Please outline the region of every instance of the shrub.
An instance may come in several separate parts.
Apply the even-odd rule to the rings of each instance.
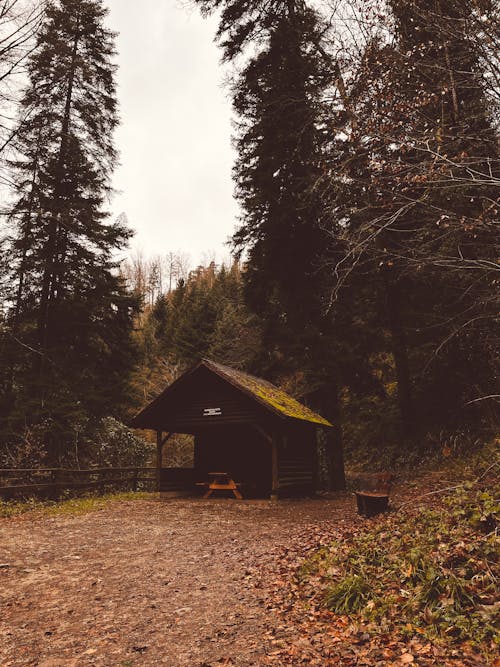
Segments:
[[[328,589],[325,598],[325,605],[332,611],[339,614],[351,614],[359,611],[366,605],[370,598],[370,587],[364,578],[358,574],[353,576],[348,576],[332,587]]]

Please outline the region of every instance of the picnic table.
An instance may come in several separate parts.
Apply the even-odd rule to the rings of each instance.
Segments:
[[[230,490],[236,499],[244,499],[238,487],[241,486],[233,480],[229,472],[208,472],[209,482],[201,482],[196,484],[199,486],[203,486],[207,488],[207,490],[203,496],[204,500],[208,498],[217,490]]]

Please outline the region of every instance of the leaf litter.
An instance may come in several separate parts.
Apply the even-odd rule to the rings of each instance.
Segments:
[[[166,501],[142,500],[110,503],[102,510],[78,516],[39,516],[33,513],[0,520],[0,562],[8,567],[0,568],[0,666],[5,667],[167,666],[172,667],[260,667],[309,666],[334,667],[413,665],[423,667],[487,666],[488,660],[478,647],[465,640],[430,638],[417,624],[388,622],[377,626],[359,614],[337,614],[325,605],[325,583],[342,577],[342,562],[330,562],[326,570],[317,567],[318,555],[338,545],[350,545],[369,530],[394,520],[394,515],[367,520],[357,515],[353,498],[347,494],[324,499],[291,501],[173,500]],[[411,490],[415,496],[427,490],[422,485]],[[419,510],[415,503],[409,511],[415,517]],[[426,501],[436,505],[435,497]]]

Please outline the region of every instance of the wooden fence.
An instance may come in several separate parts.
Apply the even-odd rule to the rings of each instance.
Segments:
[[[0,498],[6,499],[32,497],[50,498],[57,499],[66,491],[76,492],[94,489],[100,493],[112,490],[128,490],[137,491],[140,487],[149,490],[157,490],[156,469],[151,467],[124,467],[117,468],[68,469],[58,468],[16,469],[0,469]]]

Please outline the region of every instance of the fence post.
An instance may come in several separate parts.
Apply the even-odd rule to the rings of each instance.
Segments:
[[[61,496],[62,492],[62,473],[61,469],[55,469],[52,471],[53,489],[53,493],[51,494],[54,500],[59,500]]]
[[[104,495],[105,489],[105,476],[106,474],[104,470],[100,469],[98,469],[96,473],[97,475],[98,486],[99,492],[100,495]]]
[[[132,485],[132,489],[135,493],[137,491],[138,485],[138,478],[139,472],[138,468],[135,468],[133,474]]]

